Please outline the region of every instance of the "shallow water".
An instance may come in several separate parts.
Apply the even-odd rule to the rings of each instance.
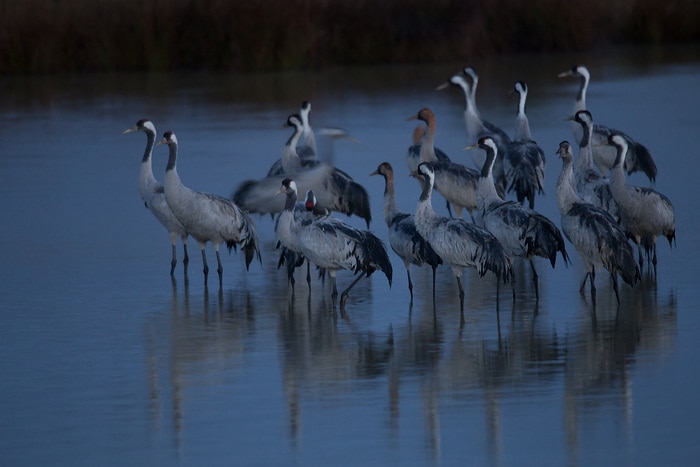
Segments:
[[[255,217],[263,243],[263,261],[246,271],[240,254],[223,254],[224,284],[220,290],[214,273],[205,289],[197,244],[191,239],[188,281],[179,263],[173,280],[169,275],[170,249],[165,231],[142,205],[136,189],[145,136],[120,134],[142,117],[153,119],[160,133],[174,129],[180,142],[178,169],[186,186],[227,196],[244,179],[260,178],[279,155],[290,131],[279,128],[304,99],[312,101],[314,126],[342,126],[360,142],[336,141],[332,160],[366,187],[372,198],[372,231],[387,241],[382,215],[383,180],[366,176],[385,160],[394,164],[399,205],[413,212],[419,193],[403,162],[415,122],[405,120],[424,106],[432,107],[438,119],[437,145],[458,161],[471,164],[463,131],[462,98],[456,90],[433,91],[464,64],[232,76],[206,74],[39,77],[5,79],[0,100],[1,253],[0,284],[0,372],[0,460],[3,465],[96,464],[386,465],[463,464],[490,465],[692,464],[700,455],[695,429],[700,418],[698,354],[698,252],[693,238],[700,224],[693,205],[700,191],[695,180],[699,61],[684,51],[662,49],[653,51],[623,51],[597,56],[544,56],[475,63],[481,77],[477,99],[483,117],[511,132],[517,103],[508,92],[516,79],[525,79],[530,89],[527,109],[533,134],[547,154],[546,196],[537,198],[536,209],[559,223],[554,186],[562,164],[554,154],[561,139],[573,140],[567,121],[578,83],[555,77],[576,63],[585,63],[593,74],[587,100],[595,120],[623,129],[649,147],[660,170],[654,187],[674,200],[677,218],[677,249],[660,242],[657,280],[647,276],[634,289],[622,284],[619,309],[606,273],[597,275],[597,304],[578,292],[584,269],[574,248],[567,244],[573,263],[569,268],[538,262],[541,298],[536,302],[527,264],[516,262],[516,301],[503,289],[497,302],[495,278],[465,271],[466,309],[461,315],[454,277],[445,266],[438,269],[437,308],[431,304],[431,270],[412,268],[415,298],[411,305],[403,264],[390,252],[395,272],[392,288],[379,272],[352,289],[345,319],[331,305],[329,284],[314,279],[310,294],[300,271],[293,300],[275,253],[270,217]],[[153,169],[161,181],[168,150],[157,147]],[[351,273],[339,272],[339,288],[351,283]],[[648,186],[645,176],[632,174],[628,182]],[[436,211],[446,213],[438,195],[434,197]],[[360,218],[346,220],[361,228]]]

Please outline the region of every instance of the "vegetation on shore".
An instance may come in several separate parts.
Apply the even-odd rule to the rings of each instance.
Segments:
[[[488,54],[591,50],[606,45],[688,42],[700,40],[700,2],[693,0],[587,0],[581,3],[558,0],[267,0],[253,1],[219,0],[0,0],[0,70],[1,74],[75,71],[158,70],[209,70],[248,71],[317,68],[336,65],[369,65],[383,63],[439,62],[478,58]]]

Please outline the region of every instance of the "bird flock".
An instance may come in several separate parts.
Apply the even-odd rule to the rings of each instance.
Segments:
[[[585,103],[591,73],[581,64],[558,75],[581,80],[570,120],[574,144],[562,140],[556,152],[563,164],[555,187],[560,224],[535,210],[536,198],[544,195],[546,156],[532,134],[526,112],[528,85],[516,80],[511,91],[518,96],[513,136],[482,118],[476,105],[477,71],[467,66],[435,89],[460,88],[464,95],[464,116],[467,145],[479,170],[454,162],[435,145],[436,115],[426,106],[406,119],[419,122],[405,158],[409,173],[419,182],[419,200],[414,208],[401,210],[397,202],[394,169],[390,161],[381,162],[371,175],[384,178],[383,213],[390,249],[405,266],[409,293],[413,301],[414,286],[410,267],[428,265],[432,268],[432,294],[434,304],[437,267],[448,266],[456,279],[461,311],[464,307],[463,269],[472,267],[480,277],[493,273],[498,289],[501,283],[511,285],[513,301],[518,296],[512,267],[515,261],[529,262],[535,297],[539,300],[539,278],[535,258],[545,258],[553,268],[571,263],[566,240],[580,255],[586,273],[580,288],[583,295],[588,280],[593,303],[596,297],[595,275],[602,269],[608,270],[618,306],[620,302],[618,276],[632,288],[640,280],[646,258],[648,274],[657,277],[657,238],[664,235],[672,248],[675,243],[675,213],[670,199],[652,188],[631,186],[625,175],[640,170],[654,183],[658,169],[648,149],[625,133],[595,122]],[[142,131],[148,136],[139,174],[139,193],[146,206],[169,233],[172,252],[170,274],[175,274],[177,238],[183,243],[183,269],[187,275],[189,236],[196,240],[200,248],[206,287],[209,269],[205,246],[211,242],[216,254],[219,286],[223,285],[223,268],[218,250],[222,242],[230,250],[241,248],[247,270],[255,258],[262,264],[257,228],[252,213],[273,215],[275,244],[280,251],[278,268],[285,264],[289,285],[294,295],[296,269],[306,265],[307,284],[311,290],[311,268],[314,264],[324,282],[327,275],[332,283],[331,301],[344,309],[351,289],[362,279],[380,270],[391,288],[393,277],[392,264],[385,243],[369,229],[372,218],[368,190],[328,159],[319,157],[314,131],[310,125],[311,104],[304,100],[298,113],[289,116],[285,124],[292,130],[280,156],[261,179],[241,181],[230,198],[197,191],[184,185],[177,170],[178,142],[174,133],[167,130],[159,141],[154,123],[144,118],[123,133]],[[168,159],[162,185],[154,176],[151,159],[155,146],[168,147]],[[351,271],[356,278],[339,294],[335,277],[340,270]],[[432,205],[433,191],[445,199],[449,216],[437,215]],[[364,219],[367,229],[357,229],[335,216],[336,212]],[[335,138],[352,138],[341,129],[324,129],[322,134]]]

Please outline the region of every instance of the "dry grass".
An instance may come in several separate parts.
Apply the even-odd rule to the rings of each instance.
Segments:
[[[313,68],[335,65],[451,61],[477,58],[486,54],[586,50],[608,44],[695,41],[700,40],[700,3],[693,0],[587,0],[581,3],[557,0],[288,0],[235,1],[225,0],[0,0],[0,73],[18,73],[105,70],[158,70],[199,69],[244,71]]]

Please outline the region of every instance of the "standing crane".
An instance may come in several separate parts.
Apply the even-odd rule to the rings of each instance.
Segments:
[[[172,251],[171,267],[170,274],[173,275],[177,262],[176,247],[178,237],[182,240],[184,256],[183,261],[183,267],[186,275],[189,259],[187,245],[188,232],[173,213],[166,201],[163,185],[159,183],[153,174],[152,165],[152,152],[157,134],[155,126],[149,119],[141,119],[132,127],[125,130],[123,134],[139,131],[143,131],[148,138],[141,165],[139,181],[139,193],[145,205],[162,225],[168,230]]]
[[[433,301],[435,297],[436,272],[438,265],[442,264],[442,260],[432,247],[417,231],[413,214],[400,212],[395,196],[394,175],[392,166],[387,162],[382,162],[371,175],[381,175],[385,181],[383,217],[389,229],[389,243],[392,249],[403,262],[406,269],[411,300],[413,300],[413,286],[410,271],[411,264],[419,266],[426,264],[430,265],[432,269]]]
[[[292,294],[294,294],[295,279],[294,274],[295,269],[306,263],[307,267],[307,273],[306,278],[309,289],[311,288],[310,262],[302,255],[295,233],[290,230],[288,223],[283,223],[283,227],[280,229],[280,218],[288,211],[284,210],[276,217],[274,228],[275,236],[277,239],[277,247],[282,249],[278,263],[278,268],[285,264],[287,269],[288,281],[292,288]],[[318,206],[314,191],[309,189],[303,202],[297,202],[293,208],[294,222],[299,223],[305,220],[310,220],[329,215],[328,211]],[[321,271],[321,277],[325,277],[325,271]]]
[[[460,302],[460,310],[464,308],[464,291],[462,281],[463,268],[468,267],[476,269],[479,275],[483,277],[488,271],[492,271],[496,276],[498,281],[503,280],[505,284],[512,278],[511,262],[503,248],[494,235],[485,229],[461,219],[454,219],[438,216],[433,209],[431,203],[431,196],[436,177],[432,164],[424,162],[419,165],[417,170],[413,175],[421,181],[422,190],[414,217],[417,230],[428,242],[445,263],[449,265],[457,280]]]
[[[557,182],[557,202],[561,217],[562,229],[566,237],[574,246],[582,258],[586,272],[580,288],[582,294],[587,280],[590,278],[591,299],[595,302],[595,268],[603,267],[609,271],[618,305],[620,304],[617,275],[621,276],[623,281],[634,287],[640,276],[633,250],[625,234],[613,217],[604,210],[584,201],[576,192],[573,170],[573,155],[570,145],[566,140],[560,143],[558,153],[562,160],[562,169]]]
[[[580,110],[574,115],[573,120],[582,127],[582,135],[579,145],[579,156],[574,165],[574,171],[577,191],[585,201],[603,209],[609,213],[619,222],[620,215],[619,208],[612,195],[608,178],[604,177],[595,167],[593,161],[593,147],[592,142],[593,120],[590,112],[586,110]]]
[[[657,167],[651,155],[646,147],[621,131],[598,124],[594,124],[592,138],[594,147],[593,156],[594,161],[604,175],[613,167],[616,155],[615,150],[606,145],[608,136],[613,133],[622,135],[628,142],[630,153],[626,161],[625,168],[628,174],[642,170],[653,184],[657,174]],[[573,114],[580,110],[587,110],[586,101],[586,95],[590,80],[590,72],[584,65],[578,65],[557,75],[561,77],[579,77],[580,85],[573,107]],[[581,141],[581,134],[579,126],[573,126],[575,141]]]
[[[623,168],[629,151],[628,140],[620,134],[611,134],[608,139],[608,144],[616,148],[617,156],[611,173],[610,188],[613,196],[619,207],[622,226],[631,236],[638,247],[640,270],[643,266],[642,247],[644,247],[648,260],[651,255],[651,261],[656,275],[657,258],[656,247],[657,237],[661,235],[666,237],[671,248],[675,240],[675,214],[673,205],[670,199],[666,196],[653,189],[633,186],[626,184]]]
[[[245,257],[246,270],[255,256],[261,261],[258,236],[254,222],[249,215],[229,200],[223,197],[193,190],[183,185],[177,171],[178,142],[175,134],[169,130],[158,144],[167,144],[169,148],[169,157],[166,169],[164,189],[166,200],[174,214],[200,246],[203,263],[203,271],[206,285],[209,271],[205,248],[207,242],[211,242],[216,253],[220,288],[222,286],[223,268],[220,258],[219,245],[224,242],[229,250],[240,245]]]
[[[391,287],[392,279],[392,266],[385,247],[381,240],[369,231],[356,229],[332,216],[309,221],[294,222],[293,207],[297,200],[297,184],[289,177],[282,181],[280,191],[286,194],[284,212],[280,219],[280,229],[288,229],[297,235],[295,239],[302,254],[317,266],[326,270],[331,278],[333,286],[332,299],[335,308],[338,295],[336,279],[337,272],[342,269],[351,270],[358,275],[353,281],[340,295],[340,308],[344,309],[349,292],[355,284],[364,277],[369,277],[375,270],[381,270],[386,276]]]
[[[441,90],[451,86],[460,88],[463,92],[465,99],[464,114],[466,133],[466,140],[468,145],[475,144],[481,136],[491,135],[499,146],[499,156],[494,164],[494,173],[497,190],[500,196],[505,199],[505,191],[507,184],[503,163],[503,158],[507,151],[507,147],[511,140],[507,133],[495,124],[482,119],[476,104],[476,90],[478,85],[479,77],[474,67],[468,66],[463,69],[461,73],[453,75],[448,81],[438,86],[435,90]],[[484,166],[480,160],[476,166]]]
[[[515,255],[525,258],[530,263],[536,299],[539,299],[538,275],[533,260],[534,255],[548,259],[554,269],[558,252],[566,265],[569,261],[563,237],[558,227],[545,216],[525,207],[521,203],[512,201],[504,201],[497,195],[492,172],[493,164],[496,158],[498,148],[492,137],[486,136],[479,139],[477,145],[470,146],[465,149],[472,149],[478,147],[486,151],[486,160],[479,181],[479,223],[496,237],[512,260]],[[514,298],[516,292],[513,287]]]
[[[354,214],[364,219],[369,228],[371,220],[371,212],[369,196],[365,188],[354,180],[345,172],[325,162],[314,159],[301,159],[296,152],[296,146],[303,130],[299,115],[291,115],[286,122],[294,130],[285,146],[281,161],[284,168],[284,174],[269,176],[261,180],[250,180],[241,182],[232,196],[234,203],[250,213],[271,214],[281,212],[284,207],[284,200],[274,194],[284,178],[293,177],[299,189],[304,191],[313,190],[317,198],[319,206],[328,210],[343,212],[349,216]]]
[[[535,202],[535,194],[544,194],[543,185],[545,172],[546,158],[544,152],[532,137],[528,118],[525,110],[528,92],[528,88],[525,82],[517,81],[514,85],[514,91],[519,95],[518,108],[515,121],[515,131],[514,138],[507,146],[507,152],[502,159],[507,182],[506,192],[515,192],[518,202],[523,203],[527,199],[529,208],[533,210]]]
[[[476,193],[477,189],[478,171],[453,162],[441,162],[435,154],[434,145],[434,140],[436,128],[436,119],[432,110],[428,108],[423,108],[415,115],[408,118],[408,120],[421,120],[427,125],[427,131],[420,152],[420,162],[430,162],[435,176],[435,188],[454,208],[457,217],[462,218],[462,209],[467,209],[473,221],[473,212],[477,206]]]

